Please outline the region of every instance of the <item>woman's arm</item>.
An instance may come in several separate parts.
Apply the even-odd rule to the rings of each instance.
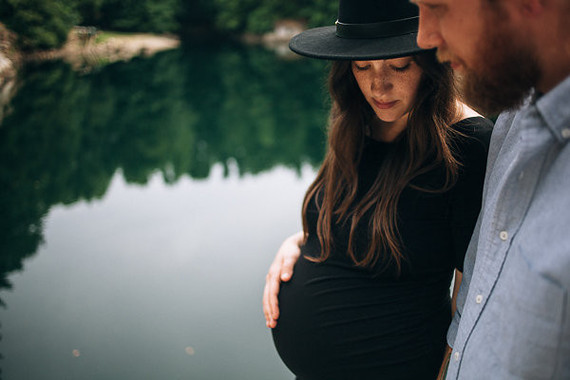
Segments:
[[[281,245],[273,262],[272,263],[266,276],[266,282],[263,295],[263,309],[267,327],[272,328],[276,326],[279,315],[278,300],[278,296],[281,281],[289,281],[292,275],[294,266],[300,255],[300,247],[304,241],[304,233],[301,231],[286,239]]]

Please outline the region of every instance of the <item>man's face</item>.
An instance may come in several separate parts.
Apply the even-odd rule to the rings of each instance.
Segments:
[[[490,0],[411,0],[419,6],[420,18],[418,37],[418,45],[423,48],[438,48],[438,59],[442,62],[449,62],[457,75],[460,89],[466,101],[483,113],[494,114],[506,109],[518,106],[538,81],[540,72],[533,51],[522,37],[515,32],[520,26],[513,25],[508,11],[503,8],[500,1],[492,4]]]

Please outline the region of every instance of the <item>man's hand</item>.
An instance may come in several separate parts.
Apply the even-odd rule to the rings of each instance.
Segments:
[[[301,231],[286,239],[282,244],[278,251],[276,256],[269,269],[266,279],[266,283],[263,296],[263,309],[267,327],[274,328],[277,324],[277,320],[279,316],[278,297],[281,281],[286,282],[290,280],[293,273],[293,268],[300,255],[300,247],[303,243],[305,234]]]

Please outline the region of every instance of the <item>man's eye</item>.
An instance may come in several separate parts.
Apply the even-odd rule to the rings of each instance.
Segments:
[[[445,5],[439,4],[424,4],[425,7],[436,16],[441,16],[447,9]]]

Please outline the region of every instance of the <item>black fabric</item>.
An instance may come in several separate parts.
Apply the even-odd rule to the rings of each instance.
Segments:
[[[302,380],[371,379],[435,379],[439,368],[446,343],[445,336],[451,318],[449,289],[454,267],[461,269],[464,255],[479,211],[489,138],[492,123],[482,118],[469,118],[454,126],[466,135],[457,139],[455,148],[463,165],[456,185],[447,192],[436,194],[418,191],[409,186],[403,192],[398,205],[400,235],[405,246],[403,267],[400,276],[393,267],[384,271],[356,268],[346,254],[348,225],[334,229],[335,243],[331,257],[323,263],[311,262],[302,256],[296,265],[293,277],[288,283],[283,283],[279,296],[280,314],[277,327],[272,330],[276,347],[285,364]],[[362,164],[359,169],[360,185],[367,189],[371,186],[379,167],[390,152],[392,145],[369,139],[363,154]],[[316,205],[313,205],[308,216],[309,236],[301,254],[308,256],[318,256],[321,248],[316,233]],[[424,187],[436,187],[443,182],[444,171],[439,167],[415,179],[412,183]],[[368,223],[364,222],[358,232],[359,249],[368,244]]]
[[[336,24],[336,35],[341,38],[357,39],[366,38],[379,38],[396,36],[411,33],[417,32],[418,29],[419,17],[413,17],[411,18],[377,23],[363,24],[350,24],[337,21]]]
[[[390,21],[397,19],[402,19],[410,17],[418,16],[419,11],[417,6],[408,1],[394,0],[339,0],[338,20],[346,23],[359,24],[372,23]]]

